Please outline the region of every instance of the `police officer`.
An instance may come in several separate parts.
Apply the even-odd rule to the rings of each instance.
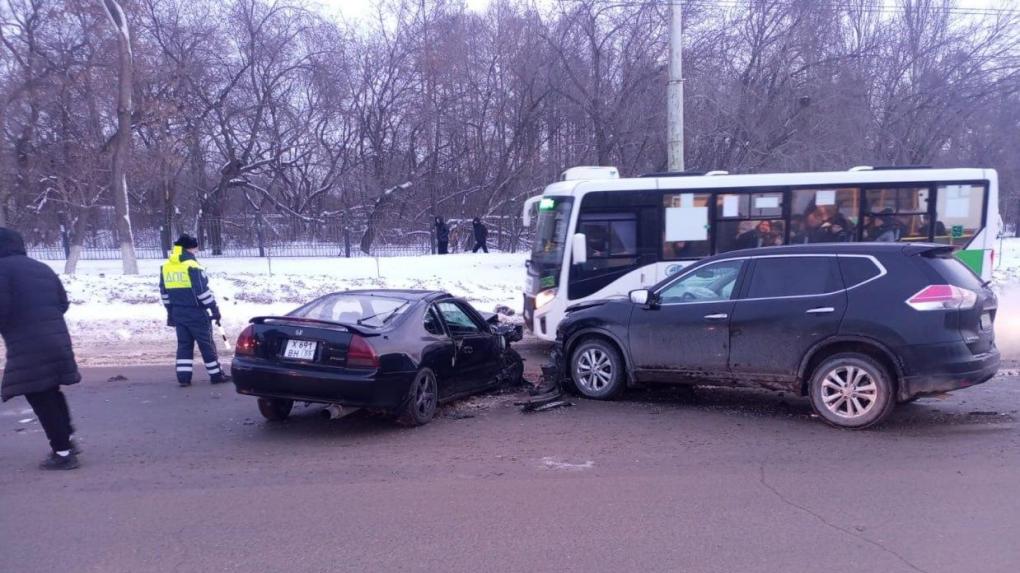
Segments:
[[[160,288],[162,300],[168,314],[168,326],[176,326],[177,342],[176,365],[177,380],[181,387],[190,386],[193,370],[194,343],[198,344],[201,355],[212,384],[226,383],[231,379],[221,370],[212,334],[212,321],[220,325],[221,315],[214,296],[208,285],[207,276],[195,257],[198,247],[198,240],[183,233],[175,243],[168,261],[161,267]]]

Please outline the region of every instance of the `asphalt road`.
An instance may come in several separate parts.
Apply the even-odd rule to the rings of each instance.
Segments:
[[[513,395],[479,397],[448,406],[434,423],[415,429],[400,428],[382,418],[360,413],[337,422],[322,419],[317,408],[300,409],[290,421],[273,425],[260,419],[253,399],[199,382],[190,389],[176,389],[171,367],[89,368],[82,383],[68,392],[84,452],[82,469],[52,474],[34,469],[46,449],[44,436],[21,398],[0,406],[0,572],[287,571],[637,571],[1016,572],[1020,564],[1020,378],[1008,375],[941,400],[932,398],[902,408],[880,429],[862,432],[837,431],[812,418],[805,400],[764,392],[708,389],[635,392],[615,404],[576,400],[573,408],[525,416],[512,407]]]

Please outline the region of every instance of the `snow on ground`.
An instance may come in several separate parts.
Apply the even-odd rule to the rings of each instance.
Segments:
[[[224,327],[232,341],[252,316],[282,314],[324,293],[361,288],[407,288],[444,290],[466,298],[482,311],[493,311],[498,304],[520,311],[525,274],[525,254],[458,254],[441,256],[373,258],[225,258],[200,255],[199,260],[206,268],[224,316]],[[140,275],[123,277],[119,261],[81,261],[77,275],[61,275],[72,303],[67,317],[80,361],[85,365],[145,363],[170,363],[175,349],[174,331],[165,325],[165,312],[159,301],[158,274],[162,261],[140,260]],[[1007,239],[997,248],[993,284],[1000,298],[996,324],[997,340],[1005,358],[1012,361],[1020,360],[1020,239]],[[63,261],[52,261],[50,266],[62,273]]]
[[[1010,361],[1020,361],[1020,238],[1010,238],[1002,240],[1001,245],[996,245],[996,259],[994,263],[993,284],[999,298],[999,308],[996,314],[995,330],[997,343],[1004,358]]]
[[[384,288],[443,290],[465,298],[481,310],[491,312],[500,304],[520,311],[525,275],[525,254],[458,254],[439,256],[346,259],[342,258],[223,258],[200,255],[198,260],[206,269],[223,315],[223,326],[232,342],[251,317],[285,313],[323,294],[351,289]],[[67,317],[80,361],[89,364],[164,362],[173,357],[175,338],[173,329],[165,325],[166,313],[160,302],[158,287],[160,260],[139,261],[140,275],[123,277],[119,261],[81,261],[76,275],[61,275],[71,301]],[[63,271],[63,261],[50,261],[50,265],[59,273]]]

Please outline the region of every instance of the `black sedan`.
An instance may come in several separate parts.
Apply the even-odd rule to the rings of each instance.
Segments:
[[[500,325],[495,315],[483,315],[465,301],[444,292],[399,290],[367,290],[335,293],[323,296],[283,316],[253,318],[238,339],[232,367],[233,380],[239,394],[258,396],[260,412],[270,421],[287,418],[295,402],[322,403],[334,408],[365,408],[387,412],[406,425],[422,425],[432,420],[438,404],[505,385],[519,384],[523,373],[522,359],[509,345],[523,335],[519,326]]]

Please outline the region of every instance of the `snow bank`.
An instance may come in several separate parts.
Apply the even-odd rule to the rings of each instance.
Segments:
[[[372,258],[275,258],[271,259],[200,257],[220,306],[227,335],[234,338],[252,316],[284,313],[322,294],[352,289],[383,288],[443,290],[464,297],[481,310],[493,311],[498,304],[520,310],[525,277],[524,254],[455,254],[442,256]],[[67,318],[79,356],[86,362],[117,347],[116,355],[127,360],[147,355],[172,356],[174,348],[174,331],[165,325],[166,316],[158,293],[158,273],[162,261],[139,260],[140,275],[123,277],[119,261],[81,261],[77,275],[61,275],[72,303]],[[62,261],[51,261],[50,265],[58,272],[62,271]]]
[[[999,309],[996,315],[996,340],[1004,358],[1013,361],[1020,360],[1020,237],[1002,240],[1000,253],[997,248],[997,258],[993,274],[993,283],[999,297]]]

